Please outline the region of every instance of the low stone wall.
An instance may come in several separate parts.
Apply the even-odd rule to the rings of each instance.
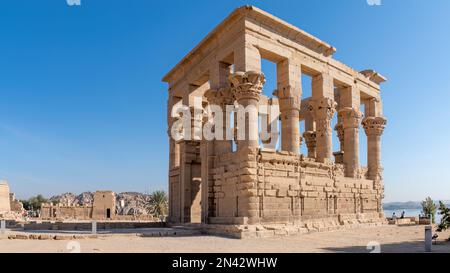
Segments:
[[[151,215],[114,215],[113,220],[124,221],[153,221],[155,222],[159,219],[154,217]]]
[[[414,225],[419,224],[419,225],[423,224],[427,224],[420,221],[418,218],[414,217],[406,217],[404,218],[397,218],[395,219],[391,218],[387,218],[388,223],[391,225]],[[425,219],[428,220],[428,225],[429,223],[429,219]]]
[[[71,219],[84,220],[88,220],[92,218],[92,210],[93,210],[92,206],[65,206],[59,205],[55,206],[44,204],[41,208],[41,219]]]
[[[298,235],[313,232],[320,232],[337,230],[354,228],[386,225],[387,223],[382,213],[360,213],[356,214],[341,214],[334,216],[330,216],[319,218],[305,218],[299,221],[282,224],[247,224],[248,220],[243,217],[234,225],[226,224],[220,224],[228,222],[226,220],[220,221],[216,221],[222,219],[214,219],[214,221],[206,225],[201,225],[202,231],[207,234],[222,236],[241,239],[247,238],[270,237],[276,237]]]

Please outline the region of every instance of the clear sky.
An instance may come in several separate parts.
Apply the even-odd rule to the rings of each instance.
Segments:
[[[166,188],[168,152],[166,121],[167,86],[160,79],[210,31],[234,9],[245,4],[255,5],[335,46],[338,50],[334,57],[359,71],[371,67],[390,79],[383,86],[384,113],[389,121],[383,137],[382,161],[385,168],[385,201],[420,200],[429,195],[436,199],[450,199],[450,0],[381,0],[381,6],[369,6],[366,0],[332,1],[328,0],[216,1],[81,0],[81,6],[68,6],[66,0],[38,1],[13,0],[0,3],[0,178],[7,179],[19,199],[40,193],[49,196],[53,194],[111,189],[115,191],[148,191]],[[275,88],[274,66],[264,62],[263,68],[268,78],[267,91]],[[365,144],[362,138],[361,149],[361,162],[365,165]]]

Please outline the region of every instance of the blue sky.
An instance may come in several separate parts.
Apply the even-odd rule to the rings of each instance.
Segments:
[[[21,199],[39,193],[49,196],[67,191],[77,192],[110,189],[117,191],[150,191],[156,189],[166,189],[168,149],[166,129],[166,86],[160,79],[211,30],[235,8],[245,4],[253,4],[299,27],[336,47],[335,58],[359,70],[370,68],[377,70],[390,80],[383,85],[384,113],[389,122],[383,137],[383,163],[385,170],[386,201],[420,200],[429,195],[436,199],[450,199],[450,49],[450,0],[382,0],[382,6],[369,6],[365,0],[319,1],[282,0],[272,1],[215,1],[81,0],[81,6],[68,6],[65,0],[41,1],[2,1],[0,19],[0,178],[9,180],[12,189]],[[275,88],[274,66],[265,62],[263,68],[268,78],[267,91]],[[365,144],[362,138],[361,157],[365,164]]]

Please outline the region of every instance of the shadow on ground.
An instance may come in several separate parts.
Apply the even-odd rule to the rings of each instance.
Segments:
[[[349,253],[413,253],[425,253],[425,248],[424,241],[410,241],[406,242],[402,242],[384,243],[379,245],[379,247],[374,243],[369,246],[360,246],[338,247],[331,247],[323,248],[323,250],[328,252]],[[432,253],[450,253],[450,242],[441,240],[436,243],[438,244],[433,244],[432,249]]]

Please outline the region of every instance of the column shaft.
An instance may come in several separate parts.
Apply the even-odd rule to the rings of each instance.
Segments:
[[[359,125],[361,117],[359,110],[353,109],[349,107],[345,107],[340,110],[338,115],[343,127],[344,133],[344,146],[343,144],[344,151],[343,158],[345,169],[345,175],[348,177],[357,177],[359,170]]]
[[[312,99],[311,104],[316,124],[316,134],[317,144],[316,159],[320,162],[328,162],[332,160],[332,134],[331,121],[335,112],[336,107],[336,103],[334,100],[334,86],[332,77],[327,74],[321,74],[313,78],[312,87]]]
[[[274,95],[278,97],[281,117],[281,149],[284,151],[288,151],[296,154],[300,154],[300,138],[299,115],[301,100],[301,69],[300,65],[295,63],[291,59],[286,59],[277,63],[277,90],[275,90]]]
[[[367,144],[367,155],[368,169],[367,178],[374,180],[382,180],[381,151],[381,136],[384,130],[387,120],[382,117],[367,117],[363,120],[362,124],[365,130],[368,139]]]
[[[379,135],[369,135],[368,138],[367,149],[368,159],[367,157],[368,167],[368,174],[371,179],[375,179],[379,177],[381,169],[381,136]]]
[[[263,86],[265,82],[264,74],[252,71],[246,72],[235,72],[230,78],[232,86],[232,91],[239,105],[237,117],[238,123],[237,129],[238,147],[238,151],[246,147],[253,148],[259,147],[258,112],[258,105]]]
[[[335,104],[334,100],[328,98],[324,98],[313,102],[314,104],[314,111],[316,126],[316,141],[317,145],[316,152],[316,159],[320,162],[324,162],[331,161],[332,155],[332,136],[331,121],[335,111]]]
[[[295,109],[289,109],[291,110],[286,110],[281,113],[282,117],[281,123],[282,125],[282,150],[291,152],[295,154],[299,154],[300,144],[300,140],[299,117],[299,111]]]

